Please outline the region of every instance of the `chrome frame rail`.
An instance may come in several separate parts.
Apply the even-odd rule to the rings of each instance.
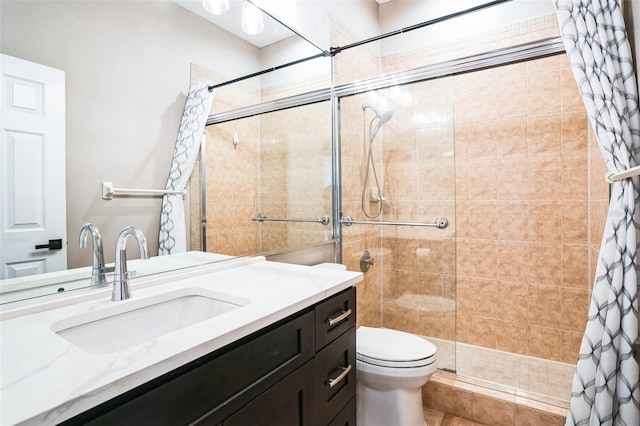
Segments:
[[[328,216],[323,216],[317,219],[286,219],[276,218],[278,219],[269,218],[261,213],[260,213],[250,220],[254,221],[263,222],[267,221],[282,222],[298,222],[315,223],[319,223],[325,226],[329,224],[330,220]]]
[[[344,216],[339,222],[346,226],[350,226],[354,224],[379,225],[386,225],[407,226],[430,227],[435,227],[441,229],[447,228],[449,224],[448,218],[442,217],[437,217],[434,223],[414,222],[388,222],[366,221],[359,221],[353,220],[352,216]]]
[[[208,126],[267,113],[353,95],[383,88],[468,72],[551,55],[560,53],[565,51],[562,38],[558,36],[510,47],[497,49],[492,51],[461,58],[428,65],[412,69],[374,77],[350,83],[341,84],[336,87],[332,80],[332,87],[321,89],[275,100],[209,115],[206,124]]]
[[[207,251],[206,242],[206,228],[207,224],[206,207],[206,169],[207,171],[206,162],[206,126],[202,134],[200,157],[200,192],[201,201],[200,199],[201,241],[201,249],[204,253]]]

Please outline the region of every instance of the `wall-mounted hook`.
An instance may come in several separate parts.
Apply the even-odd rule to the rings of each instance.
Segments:
[[[237,146],[239,143],[240,142],[239,137],[237,132],[234,132],[233,135],[232,144],[233,142],[234,147],[238,147]]]

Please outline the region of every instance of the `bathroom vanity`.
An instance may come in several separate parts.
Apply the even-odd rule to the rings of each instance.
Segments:
[[[106,295],[34,312],[20,316],[15,313],[2,321],[2,412],[0,422],[6,424],[176,425],[181,424],[242,425],[304,425],[355,424],[355,290],[352,286],[362,279],[362,273],[270,262],[255,257],[225,270],[223,264],[181,276],[170,277],[144,289],[133,288],[133,298],[113,303]],[[146,328],[145,323],[164,323],[163,317],[181,316],[181,323],[163,331],[163,327],[152,327],[152,335]]]
[[[355,288],[344,291],[314,306],[302,310],[294,315],[177,369],[64,423],[68,425],[139,425],[144,424],[163,425],[200,424],[247,425],[251,424],[274,425],[326,425],[344,409],[344,415],[355,420],[355,407],[345,407],[355,398]]]

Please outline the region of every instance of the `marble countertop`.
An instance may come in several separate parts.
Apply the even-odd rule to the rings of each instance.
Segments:
[[[157,281],[153,285],[142,281],[133,285],[131,299],[117,302],[111,301],[109,291],[100,291],[91,296],[70,297],[67,302],[44,302],[44,306],[29,307],[23,312],[14,312],[0,323],[0,425],[42,425],[59,423],[176,368],[235,341],[351,286],[362,280],[362,273],[342,270],[294,265],[266,261],[262,258],[252,258],[233,266],[219,267]],[[130,304],[165,293],[186,289],[204,289],[249,302],[237,309],[173,332],[112,353],[89,353],[70,343],[55,332],[56,325],[68,318],[91,315],[105,309],[113,309],[114,304],[121,304],[123,310]],[[104,336],[107,340],[116,336]]]

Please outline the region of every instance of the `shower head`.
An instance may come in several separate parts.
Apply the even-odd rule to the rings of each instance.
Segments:
[[[362,110],[371,109],[379,120],[378,127],[380,127],[389,121],[392,117],[395,111],[391,109],[386,111],[381,111],[368,104],[363,104],[362,106]]]
[[[394,114],[394,110],[388,110],[381,115],[377,114],[379,118],[379,126],[382,126],[392,118]]]

